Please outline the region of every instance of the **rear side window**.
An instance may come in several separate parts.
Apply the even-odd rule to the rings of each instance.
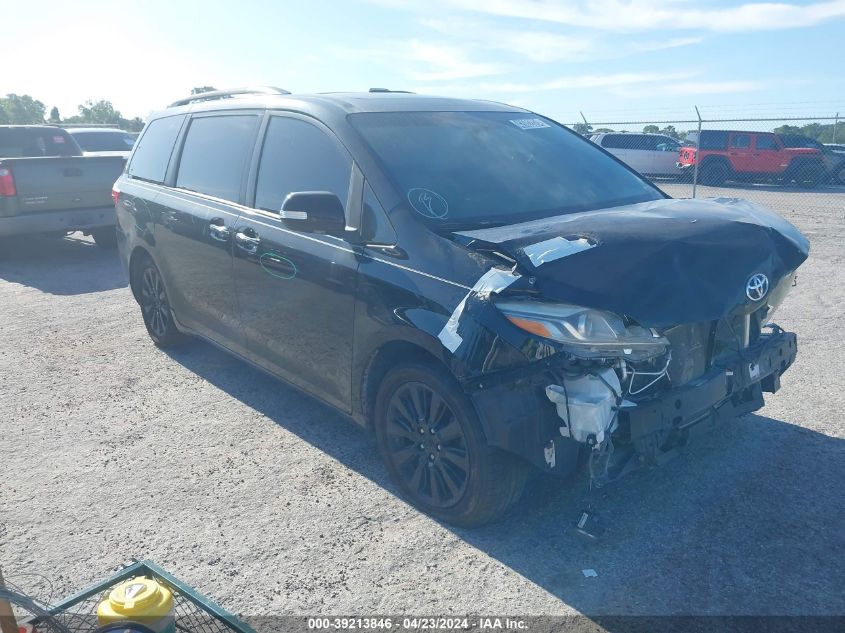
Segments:
[[[632,139],[634,143],[633,149],[656,151],[658,148],[658,143],[664,140],[660,137],[649,135],[642,135]]]
[[[264,210],[279,211],[285,198],[292,192],[311,191],[328,191],[337,195],[345,207],[347,199],[351,172],[351,161],[332,138],[316,126],[302,120],[276,116],[270,120],[262,151],[257,180],[255,207]]]
[[[239,201],[242,181],[251,156],[258,117],[254,115],[221,115],[195,118],[191,121],[182,151],[176,182],[177,187],[235,202]]]
[[[160,183],[164,181],[172,151],[186,115],[177,115],[153,120],[146,127],[139,141],[128,169],[128,174],[133,177],[153,182]]]
[[[732,134],[730,141],[730,148],[739,149],[746,149],[750,148],[750,134]]]
[[[657,140],[655,149],[658,151],[671,152],[676,152],[680,149],[680,144],[673,140],[661,137],[654,140]]]
[[[635,134],[616,134],[607,136],[602,142],[602,146],[606,148],[636,150],[654,150],[657,142],[651,137],[647,135]]]
[[[701,133],[700,146],[699,148],[703,150],[723,150],[727,148],[728,142],[728,133],[719,131],[706,131]]]
[[[72,156],[78,152],[76,144],[72,141],[64,130],[53,128],[12,128],[0,128],[0,158],[60,156]]]
[[[605,148],[621,149],[628,147],[625,136],[621,135],[608,135],[603,138],[601,142],[601,146]]]
[[[773,135],[758,135],[756,139],[756,149],[765,150],[773,150],[778,149],[778,145]]]

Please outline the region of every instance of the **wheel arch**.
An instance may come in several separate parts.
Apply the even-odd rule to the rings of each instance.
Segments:
[[[139,292],[137,280],[137,267],[145,260],[155,261],[148,249],[137,244],[132,251],[129,258],[128,264],[129,282],[130,288],[135,299],[139,302]]]
[[[730,161],[726,156],[720,155],[708,155],[703,158],[699,166],[700,169],[707,165],[707,166],[716,164],[720,164],[731,170],[732,170],[732,165]]]
[[[366,357],[366,361],[363,365],[356,393],[356,404],[355,409],[360,415],[361,422],[368,427],[372,426],[375,404],[379,386],[390,368],[402,363],[413,362],[428,365],[439,370],[445,371],[450,375],[454,376],[445,360],[432,343],[424,342],[419,340],[397,339],[392,339],[383,342],[372,349]]]

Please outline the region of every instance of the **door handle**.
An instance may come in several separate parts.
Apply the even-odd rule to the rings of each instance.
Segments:
[[[240,249],[248,253],[256,253],[261,239],[250,229],[237,231],[234,236],[235,243]],[[249,230],[249,234],[245,232]]]
[[[223,220],[220,218],[214,218],[209,225],[209,236],[216,241],[225,242],[229,240],[231,234],[229,229],[223,224]]]

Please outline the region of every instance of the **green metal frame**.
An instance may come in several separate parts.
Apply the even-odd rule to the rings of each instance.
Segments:
[[[138,576],[149,576],[175,589],[183,596],[189,600],[237,633],[256,633],[253,629],[233,615],[172,575],[168,572],[150,561],[137,561],[113,575],[88,587],[53,606],[49,611],[54,614],[64,611],[78,603],[104,591],[110,587],[123,581]]]

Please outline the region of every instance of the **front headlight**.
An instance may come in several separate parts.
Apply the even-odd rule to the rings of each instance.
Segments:
[[[504,300],[495,302],[496,306],[511,323],[528,332],[566,345],[573,354],[587,358],[616,356],[639,360],[656,356],[665,352],[669,345],[668,340],[654,331],[635,324],[626,325],[621,317],[610,312],[565,304],[540,302],[529,300]]]

